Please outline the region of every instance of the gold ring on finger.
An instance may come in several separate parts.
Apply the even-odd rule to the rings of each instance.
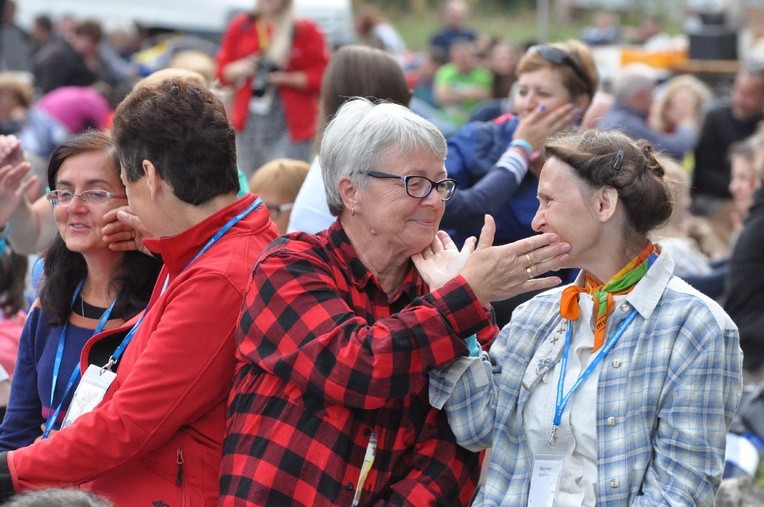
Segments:
[[[526,268],[526,273],[528,277],[529,280],[533,278],[534,276],[532,272],[531,267],[527,267],[529,268]]]
[[[529,268],[534,265],[533,264],[532,260],[529,255],[530,254],[526,253],[525,256],[526,259],[528,264],[528,268]]]

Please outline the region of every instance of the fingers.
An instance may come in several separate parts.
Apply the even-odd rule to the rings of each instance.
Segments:
[[[439,238],[445,250],[456,250],[458,249],[456,245],[448,234],[444,231],[438,231],[437,235]]]
[[[3,189],[12,189],[17,191],[23,179],[31,169],[31,165],[26,161],[15,166],[8,165],[4,166],[0,169],[0,183]]]
[[[23,195],[27,193],[31,189],[36,186],[39,180],[39,176],[33,175],[22,183],[17,192],[19,195]]]
[[[534,278],[525,282],[519,286],[517,295],[528,292],[542,290],[554,287],[558,285],[562,282],[561,278],[556,276],[547,276],[549,277]]]
[[[477,240],[473,235],[465,240],[464,244],[460,252],[470,254],[474,252],[476,248]]]
[[[506,248],[510,249],[515,256],[521,256],[527,253],[532,255],[532,257],[535,261],[547,259],[550,255],[544,256],[544,252],[538,252],[536,251],[555,243],[559,242],[559,238],[556,234],[550,233],[545,233],[528,237],[506,245]],[[566,243],[559,243],[566,245]]]
[[[141,251],[136,244],[135,240],[132,239],[128,241],[121,241],[108,243],[108,248],[113,251],[117,251],[121,252],[128,251],[134,251],[138,250]]]
[[[435,254],[445,251],[445,247],[442,241],[442,240],[438,234],[436,234],[433,239],[432,244],[431,242],[432,253]]]
[[[484,220],[484,224],[481,230],[480,236],[476,246],[474,250],[480,250],[492,246],[494,240],[495,230],[495,221],[491,215],[486,214]]]
[[[139,217],[131,212],[130,207],[122,207],[117,209],[116,214],[118,221],[134,229],[144,237],[150,236]]]

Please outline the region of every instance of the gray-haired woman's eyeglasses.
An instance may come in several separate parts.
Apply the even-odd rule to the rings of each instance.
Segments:
[[[366,173],[370,177],[382,179],[398,179],[403,181],[406,193],[413,198],[423,199],[429,196],[433,189],[437,191],[442,201],[447,201],[452,197],[457,186],[457,181],[451,178],[447,178],[437,181],[433,181],[426,177],[415,175],[403,176],[386,173],[378,171],[370,171]]]

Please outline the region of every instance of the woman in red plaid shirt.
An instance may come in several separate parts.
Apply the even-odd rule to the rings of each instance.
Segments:
[[[330,228],[315,235],[300,232],[281,237],[264,252],[255,267],[237,332],[238,364],[228,408],[221,477],[221,505],[467,505],[471,499],[479,473],[478,455],[457,446],[444,413],[429,407],[427,372],[469,353],[496,335],[489,302],[560,283],[556,277],[533,279],[535,275],[560,267],[569,247],[552,235],[540,235],[512,244],[493,248],[493,220],[488,218],[479,242],[471,238],[461,252],[438,228],[447,201],[455,191],[455,182],[445,176],[446,140],[433,125],[398,105],[355,99],[344,104],[324,132],[320,155],[330,211],[339,218]]]

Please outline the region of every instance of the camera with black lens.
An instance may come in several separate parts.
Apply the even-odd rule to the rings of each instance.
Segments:
[[[255,76],[252,81],[252,92],[255,97],[262,97],[266,92],[269,86],[269,74],[280,69],[275,62],[264,58],[257,61]]]

